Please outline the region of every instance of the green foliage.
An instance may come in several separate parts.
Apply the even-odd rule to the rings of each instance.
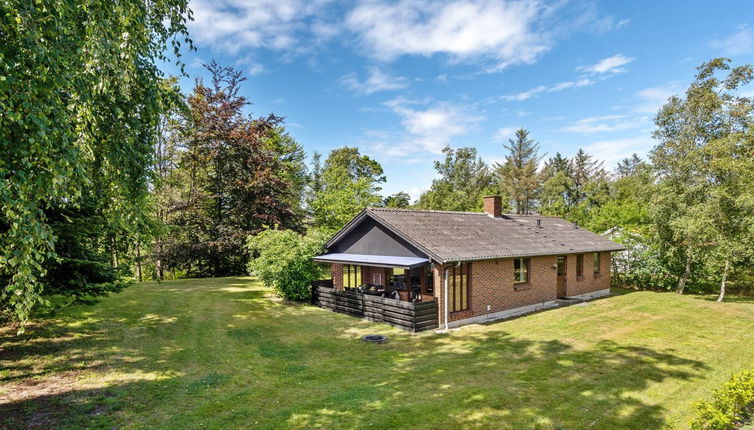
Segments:
[[[745,371],[733,375],[723,387],[715,392],[712,401],[695,403],[695,416],[690,425],[692,430],[733,430],[751,422],[754,418],[754,371]]]
[[[70,303],[76,303],[85,302],[91,298],[106,295],[112,292],[118,292],[129,284],[122,280],[116,269],[109,264],[95,261],[66,258],[61,258],[59,262],[53,263],[48,270],[44,279],[46,296],[58,295],[66,297]]]
[[[570,161],[557,152],[556,155],[545,162],[541,175],[542,185],[542,190],[540,194],[540,210],[542,214],[556,216],[567,219],[570,213],[572,204],[570,200],[570,193],[574,186]]]
[[[408,208],[410,205],[410,195],[404,192],[399,192],[385,198],[382,203],[384,207],[395,208]]]
[[[92,297],[100,296],[123,289],[127,284],[121,280],[124,266],[117,267],[110,261],[114,246],[119,246],[110,239],[120,234],[126,234],[126,232],[114,230],[118,226],[110,222],[102,213],[102,204],[86,199],[79,207],[65,206],[56,207],[46,212],[46,216],[57,238],[55,246],[56,258],[47,261],[44,265],[46,273],[42,280],[45,287],[42,293],[46,296],[65,296],[69,302],[80,302]]]
[[[489,168],[477,155],[477,149],[468,147],[454,149],[447,147],[442,150],[446,158],[441,162],[436,160],[434,164],[440,178],[433,180],[431,187],[420,196],[416,204],[416,208],[423,209],[462,211],[481,211],[483,196],[493,194],[501,194],[501,189],[497,187]],[[503,201],[508,201],[504,197]]]
[[[594,160],[593,156],[580,149],[571,159],[567,158],[558,153],[546,162],[542,172],[542,189],[540,210],[542,214],[558,216],[592,229],[599,224],[595,211],[610,200],[610,182],[601,162]]]
[[[339,230],[364,208],[381,204],[383,198],[378,194],[381,189],[378,185],[386,181],[382,168],[378,162],[365,155],[361,155],[357,147],[343,147],[331,151],[323,166],[319,167],[319,157],[315,157],[315,162],[312,174],[312,191],[313,195],[310,204],[314,226],[320,229],[332,232]]]
[[[289,205],[296,215],[299,220],[303,218],[303,212],[304,198],[308,181],[307,168],[305,160],[306,156],[303,146],[299,143],[287,132],[283,126],[277,126],[268,130],[266,144],[279,163],[282,170],[281,175],[282,179],[288,184],[288,189],[284,196],[288,199]]]
[[[601,232],[617,226],[638,234],[647,234],[649,227],[648,202],[651,196],[653,181],[651,166],[635,154],[631,157],[623,160],[617,166],[614,179],[608,183],[608,196],[603,196],[603,200],[600,205],[591,209],[590,219],[585,225],[594,231]]]
[[[321,271],[320,265],[312,261],[312,257],[323,253],[325,244],[329,236],[325,233],[313,230],[304,236],[289,230],[267,230],[255,236],[249,236],[247,245],[252,256],[248,265],[249,272],[259,277],[265,285],[274,288],[278,295],[288,300],[304,301],[309,299],[311,282],[319,278]]]
[[[124,229],[134,232],[137,221],[148,212],[144,203],[149,179],[149,168],[156,125],[163,110],[161,76],[155,62],[167,60],[165,52],[170,44],[174,55],[178,55],[181,42],[189,44],[186,25],[189,13],[186,0],[127,0],[114,4],[96,1],[70,2],[55,0],[11,0],[0,3],[0,113],[0,208],[0,277],[3,281],[0,306],[15,319],[24,322],[35,304],[40,303],[44,263],[54,256],[55,236],[43,211],[58,203],[78,204],[84,192],[96,192],[107,205],[104,209],[107,219],[118,220]]]
[[[732,267],[752,258],[754,233],[751,228],[754,196],[754,136],[751,129],[754,124],[754,99],[736,96],[733,92],[754,78],[754,69],[749,65],[730,68],[730,59],[717,58],[701,65],[695,80],[690,86],[683,97],[672,96],[655,118],[657,129],[654,134],[659,143],[650,155],[658,180],[651,201],[650,212],[652,223],[660,248],[668,260],[677,267],[685,266],[679,278],[678,291],[682,292],[692,266],[702,266],[706,271],[717,272],[720,280],[720,301],[724,297],[726,283]],[[720,78],[719,74],[729,70],[728,75]]]
[[[238,71],[213,62],[206,66],[212,75],[212,82],[208,86],[199,80],[189,99],[185,116],[177,115],[166,130],[164,157],[167,166],[156,193],[166,228],[155,244],[155,254],[162,269],[178,269],[192,276],[222,276],[245,273],[247,256],[245,243],[247,236],[275,227],[300,231],[303,227],[302,193],[306,177],[303,148],[283,129],[282,118],[272,115],[255,119],[243,111],[250,104],[245,97],[239,95],[240,86],[245,79]]]
[[[612,267],[611,282],[614,286],[660,290],[672,290],[676,283],[676,278],[666,265],[661,255],[650,239],[646,236],[619,227],[610,230],[606,236],[610,239],[625,246],[627,250],[614,254],[611,259]]]
[[[542,157],[538,155],[539,144],[529,137],[529,132],[523,128],[516,130],[516,140],[509,139],[509,144],[503,146],[509,151],[504,164],[496,164],[495,171],[500,188],[506,192],[511,197],[517,214],[526,214],[532,212],[536,207],[537,198],[540,191],[541,183],[538,172],[538,164]]]

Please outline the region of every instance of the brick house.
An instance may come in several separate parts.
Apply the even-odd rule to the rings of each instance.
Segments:
[[[364,210],[326,243],[329,254],[314,257],[315,261],[331,264],[333,290],[375,295],[411,303],[433,302],[437,304],[435,326],[448,327],[509,317],[557,305],[558,300],[589,299],[609,294],[610,284],[611,252],[623,250],[623,246],[559,218],[536,215],[510,215],[502,213],[500,196],[484,197],[484,212],[464,212],[370,208]]]

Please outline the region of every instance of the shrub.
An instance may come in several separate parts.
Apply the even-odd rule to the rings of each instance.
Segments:
[[[696,416],[691,423],[692,430],[726,430],[739,428],[747,423],[751,422],[754,415],[754,371],[745,371],[734,375],[721,389],[715,392],[712,402],[700,402],[695,405]]]
[[[621,229],[614,229],[605,234],[608,238],[624,245],[627,249],[612,256],[613,273],[611,281],[613,286],[653,290],[673,291],[677,288],[680,271],[684,268],[673,267],[672,263],[665,258],[655,242],[646,236]],[[692,267],[692,275],[688,280],[685,290],[690,293],[716,292],[719,287],[719,277],[717,272],[711,272],[707,265],[695,264]]]
[[[105,263],[93,260],[70,258],[60,258],[59,260],[49,265],[49,270],[44,278],[45,286],[43,293],[47,296],[58,295],[67,297],[70,303],[89,303],[92,298],[106,295],[112,292],[119,292],[129,284],[121,280],[118,270]]]
[[[328,236],[321,232],[313,231],[304,236],[289,230],[267,230],[255,236],[249,236],[247,242],[251,257],[248,267],[249,271],[260,278],[264,284],[275,289],[276,293],[287,300],[305,301],[310,298],[310,283],[320,277],[320,265],[312,261],[312,257],[322,253]]]

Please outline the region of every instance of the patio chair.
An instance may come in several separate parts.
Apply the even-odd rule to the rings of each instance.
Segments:
[[[410,300],[413,301],[420,301],[422,300],[421,291],[420,287],[415,286],[411,288]]]

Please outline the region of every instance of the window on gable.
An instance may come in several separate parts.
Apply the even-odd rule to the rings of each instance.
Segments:
[[[515,258],[514,261],[514,282],[517,284],[522,284],[529,283],[530,262],[530,258]]]

